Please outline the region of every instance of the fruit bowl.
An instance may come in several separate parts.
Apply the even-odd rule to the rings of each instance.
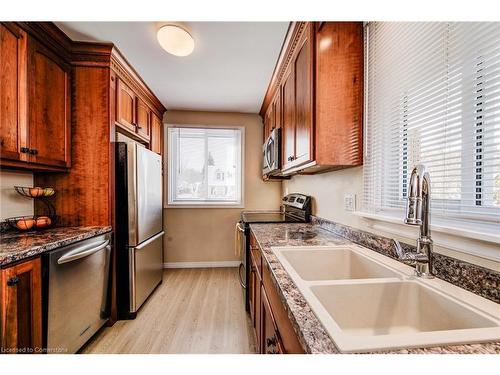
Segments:
[[[24,216],[14,217],[6,219],[6,221],[11,227],[20,231],[39,230],[47,229],[51,227],[55,224],[57,220],[57,216],[38,215],[34,216],[30,215],[28,216]]]
[[[55,190],[53,188],[49,187],[41,188],[43,187],[34,187],[14,186],[15,190],[21,195],[28,198],[45,198],[53,196],[55,194]]]

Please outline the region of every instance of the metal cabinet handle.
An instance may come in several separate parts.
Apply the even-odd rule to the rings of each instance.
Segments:
[[[13,277],[9,279],[8,278],[7,285],[9,286],[13,286],[17,285],[20,281],[20,279],[16,276],[14,277]]]
[[[30,151],[30,149],[26,147],[21,147],[20,150],[21,153],[29,153]]]
[[[38,154],[38,150],[36,149],[29,149],[29,153],[32,155],[36,155]]]
[[[276,346],[276,337],[274,336],[270,338],[268,337],[266,340],[266,344],[268,347],[272,346]]]

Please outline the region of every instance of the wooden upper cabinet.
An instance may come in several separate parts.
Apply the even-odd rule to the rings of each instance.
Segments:
[[[310,161],[312,156],[313,122],[313,59],[312,28],[310,23],[305,29],[303,38],[294,62],[295,84],[295,153],[292,165],[299,165]]]
[[[0,76],[1,166],[42,170],[66,170],[71,164],[71,146],[70,142],[71,124],[71,97],[70,66],[59,55],[14,23],[5,23],[0,25],[1,40],[0,61]]]
[[[315,158],[318,166],[329,166],[341,168],[362,165],[363,95],[363,56],[364,52],[363,39],[363,27],[361,22],[324,22],[316,24],[316,81],[315,92],[316,100],[315,139]]]
[[[274,118],[274,124],[273,128],[281,128],[282,119],[281,104],[281,91],[279,87],[272,102]]]
[[[274,127],[274,116],[273,107],[269,106],[268,110],[264,118],[264,132],[263,136],[264,138],[264,142],[266,141],[271,132]]]
[[[163,139],[162,134],[162,121],[158,116],[153,113],[151,115],[151,128],[150,149],[154,152],[155,152],[159,154],[162,154],[162,143]]]
[[[5,269],[0,270],[0,347],[3,352],[27,352],[27,349],[42,348],[42,318],[41,305],[42,301],[41,290],[41,262],[39,257],[35,259],[23,262]]]
[[[261,114],[270,112],[269,108],[273,106],[275,127],[282,127],[282,170],[285,175],[315,173],[361,165],[362,161],[363,76],[363,26],[361,22],[295,22],[291,26],[261,110]],[[281,95],[281,106],[278,111],[276,95]]]
[[[116,101],[116,122],[120,128],[125,130],[125,133],[141,142],[144,142],[150,145],[151,139],[152,126],[158,127],[157,123],[153,124],[153,118],[155,115],[150,106],[151,104],[145,100],[128,85],[120,78],[118,78]]]
[[[28,157],[27,151],[26,112],[26,56],[27,36],[25,32],[13,24],[0,24],[0,151],[2,159],[6,159],[20,161],[26,161]]]
[[[137,97],[136,98],[136,118],[137,132],[139,135],[148,139],[150,138],[151,115],[151,111],[144,101]]]
[[[135,115],[136,101],[136,96],[133,90],[126,84],[120,79],[118,79],[117,90],[116,118],[116,121],[130,131],[135,133],[136,131]]]
[[[71,163],[70,144],[71,108],[70,85],[70,67],[54,53],[35,39],[30,39],[29,46],[28,69],[29,121],[29,144],[31,161],[40,164],[61,167],[69,167]]]
[[[285,170],[292,164],[295,156],[295,78],[293,69],[290,69],[286,74],[282,85],[282,96],[283,94],[282,105],[283,118],[282,125],[282,132],[283,162],[282,169]]]

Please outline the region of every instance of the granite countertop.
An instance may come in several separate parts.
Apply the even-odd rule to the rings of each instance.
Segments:
[[[292,223],[286,224],[280,223],[278,224],[251,224],[250,227],[264,255],[264,260],[268,262],[272,275],[273,281],[277,286],[278,291],[303,348],[308,353],[326,354],[340,352],[333,341],[300,292],[271,249],[274,246],[317,246],[351,244],[349,240],[326,230],[317,225]],[[456,345],[422,348],[416,348],[396,350],[384,350],[376,353],[436,353],[475,354],[500,353],[500,342],[491,343]]]
[[[0,267],[4,267],[11,263],[35,256],[54,249],[73,243],[111,231],[111,226],[91,226],[87,227],[59,227],[37,232],[17,232],[13,231],[0,233]]]

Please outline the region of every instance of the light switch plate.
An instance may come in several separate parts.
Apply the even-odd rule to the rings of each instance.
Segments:
[[[349,212],[354,212],[355,210],[355,195],[353,194],[345,194],[344,197],[344,209]]]

